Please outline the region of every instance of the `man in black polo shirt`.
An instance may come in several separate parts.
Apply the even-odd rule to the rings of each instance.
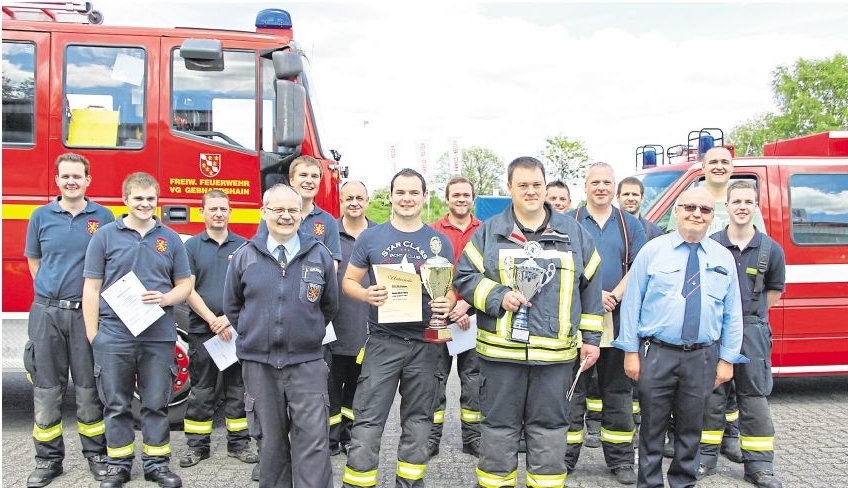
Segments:
[[[184,421],[184,429],[189,450],[180,460],[180,467],[194,466],[210,456],[210,437],[213,425],[213,416],[219,401],[216,386],[220,376],[225,399],[224,410],[227,433],[227,454],[246,463],[258,463],[258,455],[249,448],[248,424],[244,406],[244,388],[241,365],[237,362],[221,372],[203,344],[216,335],[227,341],[232,341],[232,329],[223,309],[223,287],[229,262],[234,252],[246,242],[246,238],[229,231],[230,206],[227,194],[217,188],[209,191],[203,196],[200,211],[205,223],[205,231],[189,239],[186,244],[194,287],[186,302],[191,308],[188,339],[190,357],[189,372],[192,386]]]

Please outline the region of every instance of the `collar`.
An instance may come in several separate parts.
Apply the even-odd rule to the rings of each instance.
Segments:
[[[449,218],[449,212],[443,218],[438,221],[439,224],[444,227],[450,227],[461,231],[461,229],[451,222]],[[472,217],[468,226],[463,233],[469,229],[473,229],[479,227],[483,222],[475,217],[473,213],[469,216]]]
[[[729,240],[728,230],[729,226],[726,226],[724,229],[716,233],[717,241],[722,245],[727,248],[732,247],[738,247]],[[755,234],[746,246],[746,249],[751,248],[759,248],[762,242],[763,234],[755,229]]]
[[[217,242],[212,239],[207,230],[205,230],[200,234],[200,238],[204,241],[210,241]],[[228,228],[228,232],[227,236],[221,244],[225,243],[230,242],[233,240],[233,234]]]
[[[673,248],[677,248],[685,243],[688,244],[679,232],[680,231],[676,231],[671,234]],[[703,243],[704,239],[698,242],[700,248],[706,250],[706,249]]]
[[[124,213],[114,220],[116,224],[119,229],[129,229],[124,222],[124,218],[128,216],[128,213]],[[162,226],[161,222],[158,217],[154,214],[153,216],[154,224],[153,228],[158,228]]]
[[[493,226],[493,230],[496,234],[505,238],[510,241],[522,246],[527,240],[514,216],[513,204],[510,204],[504,211],[490,219],[494,222]],[[544,206],[547,213],[546,222],[546,226],[542,236],[542,240],[548,240],[569,242],[568,228],[566,226],[570,219],[560,218],[552,218],[554,213],[553,208],[548,202],[544,202]]]
[[[313,201],[313,207],[312,211],[307,215],[310,216],[314,216],[319,215],[323,213],[325,213],[326,212],[322,209]]]
[[[350,236],[350,235],[345,229],[342,217],[340,217],[336,219],[339,228],[339,232],[340,234],[344,233],[345,235]],[[370,219],[366,217],[365,217],[367,224],[366,228],[369,228],[374,226],[378,224],[375,222]]]
[[[52,201],[48,205],[51,211],[58,213],[68,213],[68,211],[62,208],[59,203],[63,196],[59,195]],[[93,202],[87,197],[84,197],[84,201],[86,202],[86,206],[79,213],[93,213],[95,210]]]
[[[278,246],[283,245],[287,258],[291,258],[301,249],[301,245],[299,233],[295,234],[294,236],[284,243],[279,242],[269,233],[266,239],[266,248],[271,255],[273,256]]]

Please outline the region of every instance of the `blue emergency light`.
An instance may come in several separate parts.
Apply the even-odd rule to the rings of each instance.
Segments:
[[[645,148],[643,153],[643,157],[642,168],[645,169],[649,168],[653,168],[657,166],[657,154],[655,149],[651,148]]]
[[[709,150],[715,146],[715,141],[712,135],[708,134],[703,134],[699,136],[699,146],[698,153],[699,159]]]
[[[290,29],[294,26],[292,24],[291,15],[287,11],[280,9],[265,9],[260,11],[257,15],[255,23],[256,28],[283,29]]]

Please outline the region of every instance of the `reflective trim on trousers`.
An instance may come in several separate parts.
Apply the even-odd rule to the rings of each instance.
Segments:
[[[576,431],[569,431],[567,434],[567,444],[582,444],[584,441],[584,430],[580,429],[582,430]]]
[[[77,423],[78,429],[79,434],[88,437],[93,437],[105,434],[105,422],[103,420],[90,424],[86,424],[82,422],[78,421]]]
[[[471,410],[465,409],[461,409],[461,421],[468,423],[478,423],[482,421],[482,414],[478,411]]]
[[[739,410],[736,410],[732,412],[726,412],[725,414],[726,422],[733,422],[739,419]]]
[[[62,435],[63,431],[62,425],[61,421],[52,427],[44,429],[40,428],[37,424],[34,424],[32,435],[36,441],[41,442],[48,442]]]
[[[203,421],[197,421],[186,419],[184,419],[184,432],[192,434],[196,434],[205,435],[211,434],[213,430],[213,420]]]
[[[479,468],[476,469],[478,484],[486,488],[495,488],[516,486],[517,482],[517,470],[505,476],[500,476],[484,472]]]
[[[342,419],[342,414],[340,413],[329,417],[329,425],[331,426],[336,425],[341,423]]]
[[[350,485],[362,487],[370,487],[377,485],[378,470],[376,470],[365,472],[359,472],[355,471],[348,466],[345,466],[342,482]]]
[[[722,439],[724,430],[719,430],[717,431],[702,431],[702,433],[700,442],[703,444],[717,445],[721,444]]]
[[[774,451],[774,437],[757,437],[741,436],[740,434],[740,446],[742,450],[753,451]]]
[[[242,418],[225,418],[226,427],[229,432],[239,432],[248,429],[248,422],[246,417]]]
[[[601,412],[603,408],[603,403],[601,399],[587,398],[586,399],[586,404],[587,410],[595,412]]]
[[[171,453],[171,448],[170,443],[160,446],[151,446],[143,443],[143,452],[149,456],[163,456],[167,455]]]
[[[113,448],[107,446],[107,456],[111,458],[120,458],[129,457],[134,455],[134,446],[135,448],[134,442],[125,446]]]
[[[440,424],[444,422],[445,412],[444,410],[439,410],[435,412],[434,411],[433,423],[436,424]]]
[[[419,480],[424,477],[426,470],[426,464],[415,464],[398,461],[396,473],[398,477],[411,480]]]
[[[601,429],[600,436],[602,442],[607,442],[617,444],[628,443],[632,442],[635,434],[635,429],[631,431],[614,431],[608,430],[602,427]]]
[[[341,412],[342,416],[352,421],[355,420],[355,417],[352,409],[347,407],[341,407]]]
[[[543,475],[533,474],[528,472],[526,475],[526,484],[528,487],[551,488],[561,488],[565,486],[567,475],[566,473],[551,475]]]

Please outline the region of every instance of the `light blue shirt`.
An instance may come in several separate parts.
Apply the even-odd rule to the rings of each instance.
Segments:
[[[296,234],[285,243],[280,243],[269,234],[266,241],[266,247],[272,256],[279,260],[278,252],[277,249],[279,245],[283,244],[286,255],[287,262],[290,262],[293,257],[300,251],[301,247],[299,236]]]
[[[682,344],[682,327],[686,300],[681,294],[689,252],[689,248],[678,231],[652,239],[640,251],[630,270],[621,308],[619,336],[611,344],[626,352],[640,352],[640,339],[650,337],[672,344]],[[735,262],[731,253],[719,243],[706,236],[700,243],[698,254],[700,263],[701,291],[701,310],[700,325],[697,343],[709,343],[720,340],[720,358],[731,363],[744,363],[748,360],[740,354],[743,326],[741,301]]]

